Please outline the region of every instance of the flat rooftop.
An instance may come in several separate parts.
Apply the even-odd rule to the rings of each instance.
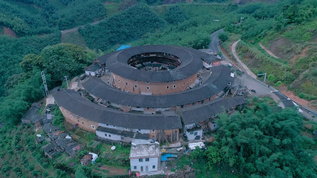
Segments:
[[[131,159],[144,158],[155,157],[159,157],[160,155],[160,145],[156,143],[151,143],[153,144],[142,144],[132,145],[131,147],[130,154],[129,158]]]

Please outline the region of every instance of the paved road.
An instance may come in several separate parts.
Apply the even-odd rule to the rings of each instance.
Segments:
[[[268,85],[256,79],[256,76],[251,77],[250,75],[244,73],[242,76],[237,76],[238,82],[239,82],[248,88],[256,90],[256,93],[253,93],[253,95],[258,96],[268,96],[272,98],[277,102],[281,101],[282,102],[278,104],[283,108],[288,107],[298,107],[301,114],[305,116],[307,118],[317,121],[317,111],[315,111],[309,108],[307,108],[297,103],[290,99],[279,91],[272,87],[268,87]],[[219,33],[223,32],[223,29],[221,29],[211,34],[210,39],[211,37],[211,42],[209,45],[209,49],[214,52],[218,53],[221,52],[219,46],[219,41],[218,37]],[[233,46],[232,50],[233,54],[235,54],[235,50],[236,44],[240,41],[237,41],[235,45],[231,45]],[[228,61],[231,62],[227,57],[223,55],[222,58]],[[247,66],[244,65],[241,60],[236,60],[242,64],[250,71]],[[238,59],[239,59],[238,56],[234,56]],[[254,75],[252,72],[251,73]]]
[[[210,39],[211,37],[211,42],[208,47],[209,49],[215,53],[221,53],[221,51],[219,47],[219,40],[218,36],[220,32],[221,33],[225,31],[222,29],[219,30],[211,34]],[[229,59],[225,56],[223,54],[222,58],[225,60],[229,61]]]
[[[221,29],[211,34],[210,39],[211,37],[211,42],[208,47],[209,49],[216,53],[219,53],[220,52],[219,45],[219,41],[218,37],[219,33],[222,33],[223,31],[223,29]]]

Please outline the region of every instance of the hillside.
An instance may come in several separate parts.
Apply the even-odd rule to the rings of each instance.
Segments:
[[[267,73],[268,77],[267,83],[276,86],[284,93],[288,94],[289,96],[294,95],[298,97],[309,101],[308,107],[316,108],[317,104],[317,75],[316,52],[317,30],[316,10],[317,4],[310,0],[306,0],[299,4],[290,5],[283,1],[274,4],[256,3],[252,3],[245,6],[237,11],[243,19],[239,24],[233,27],[226,27],[227,31],[231,32],[232,37],[240,33],[242,41],[237,45],[237,50],[244,63],[256,74]],[[225,47],[231,45],[226,42],[224,47],[230,54],[230,49]]]
[[[36,134],[44,134],[41,128],[21,124],[21,119],[33,102],[41,101],[45,105],[41,71],[44,71],[49,89],[59,86],[66,86],[65,76],[72,79],[81,74],[86,66],[97,57],[115,50],[120,46],[126,44],[133,46],[142,45],[160,44],[185,46],[198,49],[208,48],[210,41],[210,34],[222,28],[226,31],[219,36],[225,54],[231,56],[230,45],[241,38],[236,50],[244,63],[256,74],[268,73],[267,84],[274,86],[283,91],[289,90],[299,97],[309,101],[311,106],[317,107],[317,19],[317,0],[196,0],[147,0],[143,1],[129,0],[14,0],[0,1],[0,97],[0,131],[1,135],[0,154],[0,177],[72,177],[84,174],[88,177],[100,177],[109,175],[109,171],[98,167],[103,163],[105,167],[112,166],[126,173],[129,149],[117,144],[117,151],[114,155],[110,145],[94,142],[94,135],[66,125],[75,140],[85,145],[85,149],[74,158],[62,153],[53,161],[44,156],[41,148],[44,144],[35,144]],[[267,98],[251,98],[244,110],[232,116],[220,115],[222,124],[226,123],[227,127],[215,133],[220,142],[208,145],[211,149],[205,153],[197,151],[183,157],[170,164],[176,167],[171,171],[185,170],[189,164],[195,171],[196,177],[239,177],[258,176],[293,177],[316,176],[316,166],[311,158],[316,154],[316,141],[312,134],[317,128],[316,123],[305,120],[293,110],[282,111],[277,108],[276,103]],[[104,159],[100,159],[95,165],[84,168],[77,164],[84,154],[89,151],[104,153]],[[55,113],[60,116],[57,125],[63,125],[63,120],[60,113]],[[253,155],[260,154],[260,159]]]

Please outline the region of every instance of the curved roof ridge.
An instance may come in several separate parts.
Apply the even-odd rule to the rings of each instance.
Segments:
[[[135,107],[141,107],[160,108],[178,106],[190,104],[204,100],[212,97],[222,90],[226,87],[228,82],[233,82],[233,79],[230,75],[230,67],[228,71],[226,67],[216,66],[214,68],[216,72],[212,72],[211,76],[212,80],[206,81],[208,82],[198,87],[181,92],[177,93],[173,93],[166,95],[144,95],[125,92],[114,88],[103,82],[102,80],[98,79],[91,78],[82,84],[85,89],[90,93],[95,96],[102,99],[113,103],[118,104]],[[223,76],[222,70],[225,70]],[[215,81],[218,82],[211,83]]]
[[[176,113],[160,114],[150,115],[152,114],[143,114],[129,113],[112,109],[107,108],[91,102],[85,98],[81,96],[73,90],[64,89],[53,95],[56,102],[59,106],[64,108],[77,116],[82,117],[95,122],[100,123],[108,124],[120,127],[138,129],[147,129],[151,130],[154,129],[158,130],[173,129],[177,129],[182,128],[180,117]]]
[[[111,55],[110,54],[106,61],[108,69],[113,73],[127,79],[147,82],[145,81],[160,82],[167,82],[176,81],[188,78],[198,72],[203,66],[201,58],[194,50],[190,50],[184,47],[179,46],[159,45],[149,45],[147,46],[138,46],[125,49]],[[160,52],[172,54],[178,57],[182,62],[179,66],[174,69],[170,70],[157,72],[158,71],[142,71],[128,65],[128,59],[135,55],[145,53],[149,53],[151,52]]]

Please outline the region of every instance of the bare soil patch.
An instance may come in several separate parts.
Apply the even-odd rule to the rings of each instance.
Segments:
[[[127,175],[127,170],[123,168],[119,168],[110,166],[103,165],[103,166],[99,168],[103,170],[108,170],[110,175]]]
[[[273,53],[275,55],[283,59],[288,59],[294,56],[295,52],[291,50],[289,51],[286,50],[286,48],[288,48],[294,43],[290,40],[285,38],[281,38],[270,42],[268,47],[267,49]]]
[[[231,47],[231,49],[232,53],[237,61],[242,67],[246,72],[247,74],[256,79],[257,78],[255,74],[240,60],[238,54],[236,52],[236,47],[238,43],[240,40],[239,40],[235,42],[234,42]]]
[[[279,57],[273,54],[273,53],[260,43],[259,42],[260,47],[264,50],[266,51],[266,53],[275,58],[279,58]]]
[[[312,129],[312,124],[306,124],[305,123],[304,128],[308,129]]]
[[[294,55],[294,56],[291,61],[291,67],[293,67],[294,66],[297,59],[300,58],[305,57],[307,52],[310,48],[310,46],[308,46],[304,48],[299,55]]]
[[[289,98],[301,105],[306,106],[304,107],[309,107],[311,108],[312,106],[309,101],[302,99],[297,96],[291,91],[287,90],[287,87],[285,86],[281,86],[279,89],[281,92]]]
[[[6,27],[3,27],[4,35],[11,37],[18,38],[17,34],[12,30]]]
[[[313,135],[311,133],[303,132],[302,131],[301,135],[306,136],[310,138],[313,138]]]

